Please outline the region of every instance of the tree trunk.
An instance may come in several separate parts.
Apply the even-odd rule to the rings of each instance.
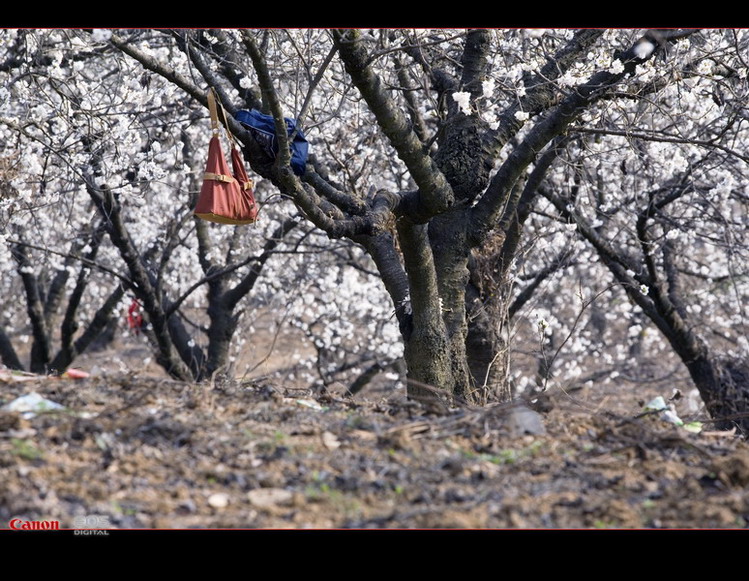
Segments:
[[[433,258],[427,235],[427,226],[422,224],[412,224],[402,220],[397,224],[404,257],[405,268],[409,278],[411,318],[403,327],[404,352],[407,368],[407,390],[410,398],[425,401],[434,401],[440,392],[452,393],[454,384],[452,369],[452,359],[444,321],[441,315],[440,302]]]
[[[464,400],[473,401],[475,383],[471,375],[466,356],[466,339],[468,332],[465,291],[469,276],[468,265],[468,247],[466,241],[464,222],[464,212],[451,210],[432,219],[429,226],[430,244],[434,258],[439,296],[438,307],[444,323],[449,351],[451,371],[453,382],[452,390],[454,395]]]
[[[693,381],[699,392],[709,414],[714,419],[716,428],[726,430],[736,427],[745,435],[749,434],[749,364],[743,360],[723,360],[704,357],[686,363]]]
[[[501,310],[483,300],[478,288],[471,284],[466,294],[469,326],[466,341],[467,362],[475,385],[476,397],[480,403],[484,404],[491,400],[508,401],[513,396],[509,387],[509,349],[502,335],[502,331],[508,320]]]
[[[18,370],[23,370],[23,366],[20,361],[14,348],[9,338],[2,328],[0,330],[0,360],[7,368]]]
[[[231,342],[238,322],[238,316],[233,313],[231,308],[227,308],[223,305],[221,300],[209,303],[208,312],[211,322],[208,333],[207,365],[206,374],[209,378],[215,373],[226,373],[228,366]]]

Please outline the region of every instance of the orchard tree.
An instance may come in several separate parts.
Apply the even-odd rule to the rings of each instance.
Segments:
[[[523,240],[523,228],[540,194],[591,244],[631,300],[652,320],[685,364],[713,417],[739,420],[747,410],[745,350],[737,350],[726,364],[716,364],[716,355],[686,314],[690,297],[679,282],[686,265],[678,263],[671,210],[702,222],[703,244],[731,225],[729,256],[718,278],[734,285],[737,322],[743,326],[743,232],[720,213],[695,215],[678,208],[681,200],[694,210],[716,188],[723,190],[727,205],[704,202],[720,209],[742,205],[743,192],[730,186],[743,182],[746,109],[746,35],[741,31],[652,30],[648,31],[446,31],[336,30],[326,31],[177,31],[173,34],[207,85],[220,89],[232,112],[239,106],[261,108],[275,117],[280,151],[275,161],[264,158],[249,134],[242,134],[247,156],[255,170],[296,203],[306,217],[333,238],[347,237],[361,244],[373,258],[392,300],[404,343],[410,395],[422,399],[439,391],[473,401],[486,399],[491,392],[507,398],[507,345],[502,336],[513,301],[513,272]],[[114,34],[112,44],[202,101],[205,90],[139,49],[143,34]],[[295,117],[319,139],[304,176],[295,176],[290,167],[283,116]],[[528,288],[570,260],[560,250]],[[691,257],[721,267],[707,250]],[[634,224],[619,224],[627,216],[636,216]],[[605,244],[607,234],[620,245]]]
[[[439,398],[476,402],[510,398],[510,379],[521,380],[511,363],[520,321],[534,306],[545,338],[558,321],[562,336],[539,376],[560,378],[554,366],[565,357],[570,365],[599,332],[602,341],[614,306],[634,329],[651,321],[665,341],[651,348],[668,346],[683,362],[714,419],[746,426],[745,228],[747,33],[737,30],[118,30],[68,33],[91,48],[72,51],[70,62],[101,62],[95,81],[112,80],[106,99],[118,99],[149,130],[143,153],[167,182],[181,173],[158,157],[181,132],[193,135],[191,154],[178,158],[195,169],[198,134],[207,130],[206,94],[213,87],[230,113],[253,107],[274,116],[278,153],[270,157],[233,117],[228,120],[264,193],[277,195],[278,206],[335,242],[351,242],[367,257],[357,256],[359,273],[375,271],[387,292],[402,342],[410,397],[426,400]],[[89,124],[81,152],[89,156],[84,185],[147,311],[159,352],[167,355],[176,336],[173,303],[163,292],[145,258],[147,244],[130,245],[111,218],[137,214],[132,199],[113,193],[127,170],[111,152],[133,150],[108,139],[108,132]],[[292,172],[284,117],[295,118],[310,142],[312,152],[302,176]],[[193,197],[184,196],[158,219],[151,239],[166,231],[182,242]],[[352,303],[336,293],[338,276],[322,277],[310,305],[330,305],[335,295],[342,322],[352,313]],[[635,354],[639,335],[634,331],[615,352]],[[319,345],[328,352],[336,339],[329,325]],[[554,302],[541,306],[538,290],[554,289]],[[307,330],[316,329],[313,312],[296,319]],[[180,363],[191,361],[191,352],[177,339]],[[210,229],[212,238],[230,237],[235,230]],[[368,339],[378,341],[376,324]]]

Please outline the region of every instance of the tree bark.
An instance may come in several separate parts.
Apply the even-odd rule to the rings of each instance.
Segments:
[[[437,398],[440,391],[449,394],[453,391],[454,382],[451,353],[444,321],[441,315],[439,292],[432,254],[425,225],[409,223],[403,218],[398,224],[398,230],[403,252],[405,269],[408,274],[411,312],[410,321],[406,324],[404,338],[404,354],[407,365],[408,394],[411,398],[424,401],[431,401]]]
[[[17,264],[17,270],[22,280],[26,297],[27,312],[32,330],[32,344],[29,368],[33,373],[46,373],[50,357],[50,337],[42,297],[42,291],[36,276],[31,272],[32,267],[25,246],[15,243],[10,250]]]
[[[24,369],[22,364],[9,338],[3,329],[0,329],[0,359],[5,366],[11,369],[20,370]]]

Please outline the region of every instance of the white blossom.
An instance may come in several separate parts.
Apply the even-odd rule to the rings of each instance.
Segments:
[[[457,103],[460,110],[462,112],[466,115],[471,115],[470,98],[471,96],[469,92],[462,92],[454,92],[452,95],[453,100]]]
[[[643,40],[637,44],[634,48],[635,55],[640,59],[646,59],[652,54],[655,49],[655,45],[647,40]]]
[[[624,66],[620,59],[615,59],[611,64],[607,72],[614,74],[619,74],[625,71]]]
[[[546,29],[524,29],[524,32],[528,37],[533,38],[539,38],[543,36],[546,32]]]
[[[499,121],[496,115],[493,111],[489,111],[485,112],[482,112],[481,117],[489,126],[492,130],[496,130],[499,126]]]
[[[496,82],[494,78],[488,78],[482,82],[482,87],[483,97],[490,98],[494,95]]]
[[[562,76],[557,79],[557,83],[562,87],[571,87],[576,85],[579,81],[569,69]]]
[[[712,74],[713,68],[713,62],[707,59],[702,59],[699,63],[697,67],[697,73],[703,75],[708,76]]]
[[[110,40],[112,35],[112,31],[107,29],[93,29],[91,36],[93,42],[97,43],[101,43],[106,42]]]

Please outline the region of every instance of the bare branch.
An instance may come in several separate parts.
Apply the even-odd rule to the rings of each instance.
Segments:
[[[411,128],[407,118],[393,102],[382,86],[382,82],[366,63],[368,56],[366,50],[361,44],[359,34],[355,31],[334,31],[334,40],[347,71],[375,116],[379,125],[400,158],[405,164],[419,189],[421,202],[420,207],[421,216],[416,216],[417,221],[423,221],[447,209],[455,201],[452,189],[433,161],[423,150],[421,142]]]

